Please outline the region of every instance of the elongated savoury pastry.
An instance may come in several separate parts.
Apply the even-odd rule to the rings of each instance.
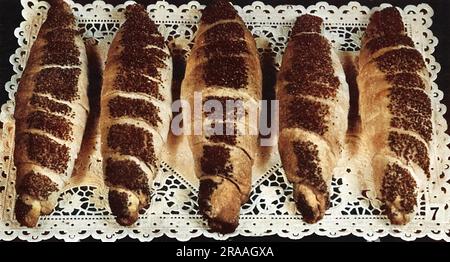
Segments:
[[[333,170],[342,153],[347,127],[347,119],[349,107],[349,92],[342,66],[329,41],[321,35],[322,19],[311,15],[301,15],[296,21],[287,47],[283,56],[283,60],[277,81],[276,93],[280,104],[280,133],[278,147],[285,172],[289,181],[294,185],[294,198],[297,207],[306,222],[314,223],[321,219],[329,205],[330,188]]]
[[[18,196],[15,208],[16,219],[23,225],[30,227],[36,226],[40,215],[50,213],[55,206],[60,192],[71,175],[74,167],[74,163],[80,148],[89,108],[87,93],[88,79],[86,50],[82,39],[75,24],[75,19],[69,6],[63,0],[53,0],[45,21],[31,49],[27,64],[23,73],[16,96],[15,121],[16,125],[14,161],[17,168],[17,176],[16,185]]]
[[[109,203],[118,223],[122,225],[131,225],[138,219],[139,211],[150,205],[150,190],[153,179],[159,165],[159,159],[162,148],[167,139],[171,116],[171,93],[172,65],[171,56],[163,38],[143,6],[137,4],[126,7],[126,20],[116,35],[111,45],[108,55],[104,75],[101,97],[101,108],[100,121],[104,175],[105,182],[109,189]]]
[[[385,210],[392,224],[405,224],[410,220],[417,204],[417,196],[430,174],[430,162],[429,153],[433,130],[431,101],[429,97],[430,85],[428,72],[423,58],[420,52],[415,49],[413,41],[406,34],[402,18],[398,10],[391,6],[373,14],[362,41],[362,47],[359,58],[359,69],[358,82],[360,97],[360,112],[362,123],[363,136],[369,155],[372,160],[373,176],[378,196],[386,206]]]
[[[201,97],[204,110],[197,114],[192,110],[192,120],[198,119],[202,126],[222,126],[224,133],[204,132],[200,135],[190,135],[189,141],[194,157],[195,171],[200,180],[199,199],[199,207],[202,214],[208,221],[210,228],[214,231],[225,233],[233,232],[238,225],[240,208],[248,199],[251,187],[251,175],[257,143],[257,135],[253,135],[257,127],[257,122],[250,121],[249,113],[250,108],[258,109],[258,103],[261,98],[261,69],[255,42],[251,34],[231,4],[226,1],[219,0],[212,2],[203,10],[199,28],[196,34],[194,45],[187,63],[185,78],[182,84],[182,97],[190,101],[191,109],[195,106],[194,101],[195,91]],[[223,110],[223,115],[205,109],[207,103],[215,101]],[[235,110],[226,107],[227,102],[236,104]]]

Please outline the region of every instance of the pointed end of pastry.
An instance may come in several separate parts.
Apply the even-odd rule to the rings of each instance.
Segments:
[[[239,216],[241,204],[240,196],[240,192],[234,183],[231,182],[226,179],[219,177],[210,177],[212,178],[201,179],[199,191],[199,206],[200,212],[207,221],[211,231],[225,234],[234,232],[239,224]]]
[[[75,20],[75,16],[73,15],[71,7],[65,1],[61,0],[51,0],[50,3],[50,8],[47,13],[47,17],[45,22],[42,28],[49,30],[59,28],[69,28],[76,29]]]
[[[159,34],[158,29],[156,25],[149,16],[144,6],[140,4],[133,4],[127,6],[125,11],[126,21],[122,27],[127,29],[125,30],[131,30],[133,34],[145,32],[151,34]]]
[[[388,217],[390,221],[393,225],[404,225],[410,222],[412,217],[413,217],[415,211],[414,207],[407,207],[405,208],[402,204],[401,198],[398,195],[393,203],[389,202],[387,202],[385,208],[385,212]]]
[[[48,3],[53,7],[57,6],[62,7],[68,7],[68,4],[64,1],[66,0],[48,0]]]
[[[393,205],[388,205],[386,209],[386,212],[391,223],[395,225],[404,225],[410,222],[412,214],[410,213],[405,212],[398,209]]]
[[[23,226],[30,227],[34,227],[37,225],[41,212],[41,205],[39,201],[28,196],[24,195],[25,196],[19,196],[19,197],[16,202],[15,209],[15,213],[17,221]]]
[[[121,225],[125,226],[129,226],[133,224],[138,220],[139,214],[139,200],[137,196],[129,190],[112,188],[109,192],[108,198],[111,210],[114,216],[116,216],[116,221]]]
[[[201,22],[208,24],[211,24],[221,20],[232,20],[236,18],[237,16],[237,12],[234,8],[231,3],[225,0],[214,0],[210,2],[202,12]]]
[[[225,12],[232,12],[237,13],[237,12],[232,5],[232,4],[230,1],[226,0],[211,0],[213,1],[209,1],[209,2],[206,6],[203,12],[208,12],[214,9],[221,10],[222,10]]]
[[[227,234],[232,233],[235,231],[239,224],[237,223],[232,223],[224,221],[220,221],[211,219],[208,220],[208,225],[211,231],[213,232],[217,232],[223,234]]]
[[[322,29],[322,24],[323,22],[322,18],[312,15],[307,14],[299,16],[296,20],[296,21],[292,30],[292,35],[296,35],[296,34],[308,32],[321,33]]]
[[[367,28],[365,32],[365,36],[366,40],[382,36],[388,36],[401,34],[405,34],[404,23],[403,25],[402,17],[399,11],[394,7],[388,7],[378,11],[374,12],[371,17]]]
[[[70,7],[68,3],[67,3],[63,0],[49,0],[50,8],[48,15],[54,15],[52,14],[58,15],[58,13],[62,12],[72,14],[71,8]]]
[[[128,5],[126,8],[125,14],[128,20],[129,16],[136,15],[143,15],[148,16],[148,15],[144,6],[140,4],[131,4],[133,5]]]
[[[390,163],[386,168],[381,187],[381,197],[385,205],[385,211],[392,224],[399,225],[403,225],[409,222],[414,214],[417,203],[417,189],[418,187],[416,181],[407,168],[404,168],[396,163]]]
[[[296,184],[294,191],[294,198],[297,208],[302,215],[304,221],[311,224],[316,222],[322,219],[328,206],[328,194],[316,194],[309,186],[301,184]]]

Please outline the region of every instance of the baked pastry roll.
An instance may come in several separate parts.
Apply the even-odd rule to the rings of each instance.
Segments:
[[[16,96],[16,106],[14,116],[16,122],[14,161],[17,168],[17,176],[16,185],[18,196],[15,208],[16,219],[23,225],[33,228],[37,223],[40,215],[51,213],[57,202],[58,196],[72,173],[75,161],[79,152],[84,131],[89,107],[87,95],[88,80],[87,59],[84,43],[76,26],[74,17],[69,6],[63,0],[53,0],[46,18],[32,47],[25,69],[21,78]]]
[[[418,192],[422,190],[427,179],[430,175],[430,161],[429,154],[433,131],[431,100],[429,96],[430,90],[429,75],[422,55],[414,46],[413,42],[406,34],[401,15],[395,7],[390,7],[373,13],[362,41],[362,46],[359,58],[359,74],[357,79],[360,97],[360,112],[362,124],[363,137],[371,162],[377,195],[385,205],[386,212],[392,224],[406,224],[410,219],[414,212],[417,201]]]
[[[195,37],[195,42],[187,62],[185,77],[182,83],[182,97],[190,102],[191,108],[195,108],[194,97],[197,93],[202,101],[202,111],[196,115],[192,109],[192,126],[199,122],[202,127],[215,126],[222,126],[223,133],[205,131],[200,134],[189,135],[189,143],[194,157],[195,171],[200,181],[199,198],[199,206],[201,214],[207,219],[211,230],[223,233],[233,232],[238,226],[240,207],[248,200],[251,188],[252,170],[257,145],[257,121],[251,121],[249,116],[252,109],[258,111],[262,88],[262,80],[260,64],[255,42],[250,32],[231,4],[223,0],[218,0],[210,3],[203,11],[199,27]],[[214,116],[214,112],[205,111],[205,105],[212,101],[216,102],[223,110],[223,114]],[[236,111],[225,105],[234,102]]]
[[[110,47],[104,72],[101,96],[101,111],[99,120],[101,132],[103,167],[105,183],[109,188],[109,202],[112,212],[116,217],[117,222],[122,225],[131,225],[138,219],[139,211],[149,206],[151,184],[159,166],[160,154],[167,139],[171,117],[171,100],[172,60],[164,39],[151,19],[143,6],[137,4],[126,7],[126,20],[116,35]]]
[[[280,133],[278,146],[284,170],[289,181],[294,185],[294,200],[305,221],[309,223],[314,223],[321,219],[329,205],[330,189],[333,171],[343,150],[347,128],[347,120],[349,108],[349,92],[342,66],[329,41],[321,34],[322,18],[306,14],[298,17],[292,30],[290,39],[285,51],[277,81],[276,93],[280,106],[279,120],[280,126]]]

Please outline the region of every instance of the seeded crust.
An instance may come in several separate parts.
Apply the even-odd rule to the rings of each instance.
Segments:
[[[363,41],[369,39],[369,40],[374,38],[386,36],[389,37],[394,37],[405,34],[404,26],[401,15],[398,10],[394,7],[388,7],[376,12],[371,16],[369,25],[367,27]]]
[[[292,31],[291,35],[294,36],[301,33],[311,33],[309,32],[317,33],[321,33],[322,24],[323,22],[321,18],[313,15],[305,14],[307,15],[303,15],[301,19],[297,19],[292,29]]]
[[[102,137],[102,156],[106,160],[103,167],[105,183],[109,188],[109,203],[112,212],[119,224],[127,226],[135,223],[139,216],[139,212],[148,207],[150,203],[151,185],[158,166],[163,143],[167,139],[171,115],[170,107],[171,103],[171,94],[172,64],[169,52],[163,37],[143,6],[138,4],[127,6],[125,12],[126,20],[112,42],[105,67],[101,98],[100,126]]]
[[[201,22],[196,34],[196,39],[187,63],[185,75],[181,90],[181,97],[189,101],[192,105],[194,91],[202,92],[202,98],[207,101],[214,100],[225,106],[226,100],[256,103],[261,99],[261,68],[255,42],[251,34],[231,4],[224,0],[215,0],[210,2],[202,12]],[[251,171],[257,145],[257,137],[236,132],[228,134],[211,134],[206,132],[199,136],[194,135],[189,137],[189,141],[194,157],[195,171],[200,180],[199,203],[200,212],[208,222],[209,227],[212,231],[224,233],[232,233],[238,225],[240,206],[248,200],[251,187]],[[238,111],[231,110],[224,116],[215,117],[214,113],[206,111],[202,113],[203,123],[215,128],[225,125],[237,130],[242,127],[248,129],[253,127],[248,121],[241,123],[242,115],[238,115]],[[243,113],[248,115],[248,109],[244,108]]]
[[[118,96],[108,101],[109,112],[113,118],[131,117],[143,120],[153,127],[157,127],[162,121],[159,115],[160,109],[152,103],[141,99],[135,99]],[[132,107],[129,105],[133,105]]]
[[[211,1],[203,11],[202,9],[202,13],[201,22],[204,24],[211,24],[217,22],[221,20],[231,20],[235,19],[238,15],[237,16],[237,11],[227,2],[229,1],[219,0],[214,0],[216,1]]]
[[[387,205],[386,212],[389,218],[393,224],[405,224],[410,219],[404,214],[409,214],[413,212],[417,201],[417,193],[416,189],[417,185],[414,179],[408,171],[396,164],[388,164],[382,181],[381,194],[383,199]]]
[[[46,112],[42,111],[34,111],[28,115],[27,122],[28,128],[33,129],[38,129],[46,132],[58,138],[68,141],[72,140],[73,138],[72,124],[64,118],[60,116],[52,115]]]
[[[50,113],[54,113],[61,114],[66,116],[70,116],[71,114],[71,108],[65,104],[52,100],[43,96],[37,95],[38,94],[33,94],[30,101],[30,104],[38,108],[48,112]]]
[[[37,199],[46,200],[52,192],[58,191],[58,185],[45,175],[32,171],[26,175],[17,191],[21,194],[27,194]]]
[[[80,148],[89,108],[87,94],[87,61],[86,52],[80,33],[75,26],[75,18],[69,6],[62,0],[53,0],[46,18],[32,47],[21,79],[16,97],[16,107],[14,116],[16,120],[14,161],[17,168],[17,174],[16,186],[18,195],[15,211],[17,220],[24,226],[33,227],[38,223],[40,215],[50,214],[56,204],[59,193],[72,173],[77,155]]]

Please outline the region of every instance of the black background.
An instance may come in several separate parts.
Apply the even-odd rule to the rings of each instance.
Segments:
[[[436,81],[440,89],[447,94],[450,82],[450,72],[449,68],[450,56],[450,18],[450,1],[442,0],[424,0],[420,1],[412,0],[390,0],[361,0],[360,3],[369,7],[377,6],[384,2],[388,2],[392,4],[403,8],[407,5],[416,5],[420,3],[427,3],[434,9],[433,24],[431,29],[439,42],[434,54],[435,58],[441,65],[441,70]],[[23,19],[21,15],[22,6],[19,0],[0,0],[0,104],[6,103],[8,97],[3,85],[10,79],[13,74],[12,66],[9,62],[9,58],[15,51],[18,46],[17,40],[14,35],[14,31]],[[312,235],[296,241],[365,241],[361,238],[350,236],[335,238],[329,238]],[[251,241],[259,242],[282,241],[289,241],[289,239],[282,238],[274,236],[252,238],[246,237],[234,237],[227,241]],[[288,4],[300,4],[304,6],[315,4],[318,1],[304,0],[276,0],[272,1],[268,0],[259,0],[265,3],[273,5]],[[348,1],[334,0],[329,0],[328,3],[333,5],[340,6],[348,3]],[[235,1],[233,3],[241,6],[252,4],[252,0]],[[106,2],[114,5],[122,3],[126,0],[103,0]],[[184,0],[168,0],[172,4],[179,5],[188,2]],[[442,101],[448,108],[450,103],[450,95],[446,95]],[[156,2],[151,0],[137,0],[135,1],[146,5]],[[401,240],[391,237],[384,237],[380,241],[401,241]],[[195,241],[214,241],[204,237],[199,237],[192,240]],[[161,237],[154,240],[157,241],[174,241],[167,237]],[[83,4],[93,2],[88,0],[76,0],[74,1]],[[134,241],[129,238],[125,238],[119,241]],[[432,241],[427,238],[423,238],[418,241]],[[208,1],[198,1],[203,4]],[[445,116],[448,122],[448,113]],[[93,240],[91,237],[85,240]],[[49,241],[56,241],[54,238]]]

